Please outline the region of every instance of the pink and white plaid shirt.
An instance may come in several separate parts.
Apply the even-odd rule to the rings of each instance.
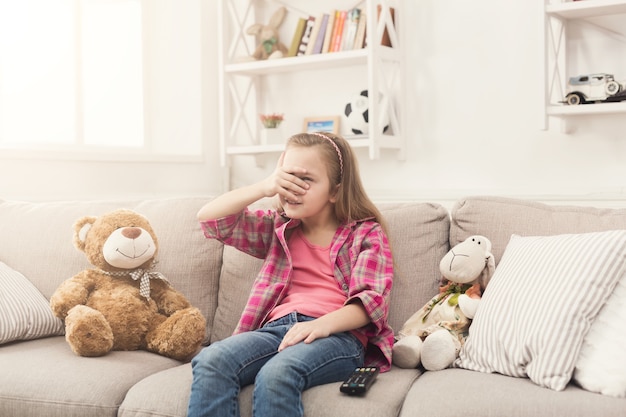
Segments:
[[[393,332],[387,322],[389,297],[394,274],[392,257],[388,240],[379,223],[372,220],[363,220],[340,225],[331,244],[330,255],[338,285],[346,292],[346,304],[360,300],[371,320],[369,324],[358,330],[368,339],[365,362],[366,366],[379,366],[382,373],[391,367],[391,353],[394,339]],[[286,231],[299,225],[301,221],[288,219],[271,210],[245,210],[240,213],[215,220],[200,222],[206,238],[214,238],[226,244],[265,261],[253,285],[250,295],[235,332],[239,333],[256,329],[262,326],[271,310],[280,303],[285,294],[292,273],[291,258],[286,238]]]

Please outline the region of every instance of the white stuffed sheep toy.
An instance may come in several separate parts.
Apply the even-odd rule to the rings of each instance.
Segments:
[[[445,369],[455,361],[466,338],[471,321],[477,309],[482,294],[495,269],[495,262],[491,250],[491,243],[486,237],[477,235],[468,238],[451,249],[440,261],[440,271],[445,279],[438,294],[407,320],[397,337],[393,350],[393,364],[403,368],[415,368],[421,363],[424,368],[431,371]]]

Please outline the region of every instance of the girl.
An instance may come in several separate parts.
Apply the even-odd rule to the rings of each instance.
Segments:
[[[198,214],[205,236],[219,240],[253,256],[265,259],[233,336],[204,348],[192,361],[193,376],[188,416],[239,417],[238,395],[241,387],[254,383],[253,412],[254,417],[303,416],[301,391],[317,385],[344,380],[358,365],[379,366],[383,372],[390,368],[393,333],[387,322],[388,304],[393,275],[393,262],[381,215],[364,191],[359,175],[357,161],[349,144],[341,137],[328,133],[301,133],[290,138],[273,174],[258,183],[228,192],[205,205]],[[248,210],[248,206],[260,198],[277,196],[277,211]]]

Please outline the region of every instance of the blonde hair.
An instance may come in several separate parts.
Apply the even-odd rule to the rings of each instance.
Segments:
[[[387,228],[381,213],[368,196],[362,184],[357,159],[350,144],[341,136],[326,132],[314,132],[312,133],[301,133],[291,136],[287,142],[286,149],[293,147],[307,147],[318,146],[326,163],[330,185],[330,192],[336,192],[336,201],[334,205],[335,216],[340,223],[362,220],[373,217],[381,226],[386,234]]]

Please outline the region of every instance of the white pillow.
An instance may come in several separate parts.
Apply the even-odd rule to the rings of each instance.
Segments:
[[[20,273],[12,269],[0,261],[0,344],[18,340],[27,340],[56,335],[62,335],[64,330],[63,322],[52,313],[48,301],[30,281]]]
[[[626,397],[626,356],[625,352],[626,340],[626,333],[623,328],[626,321],[626,274],[620,280],[604,306],[600,311],[584,339],[574,371],[573,378],[583,389],[615,397]]]
[[[490,282],[485,291],[469,331],[469,336],[456,362],[456,366],[483,372],[493,372],[516,377],[528,377],[538,385],[556,390],[563,390],[570,381],[583,339],[600,309],[626,270],[626,229],[605,232],[528,237],[512,236]]]

